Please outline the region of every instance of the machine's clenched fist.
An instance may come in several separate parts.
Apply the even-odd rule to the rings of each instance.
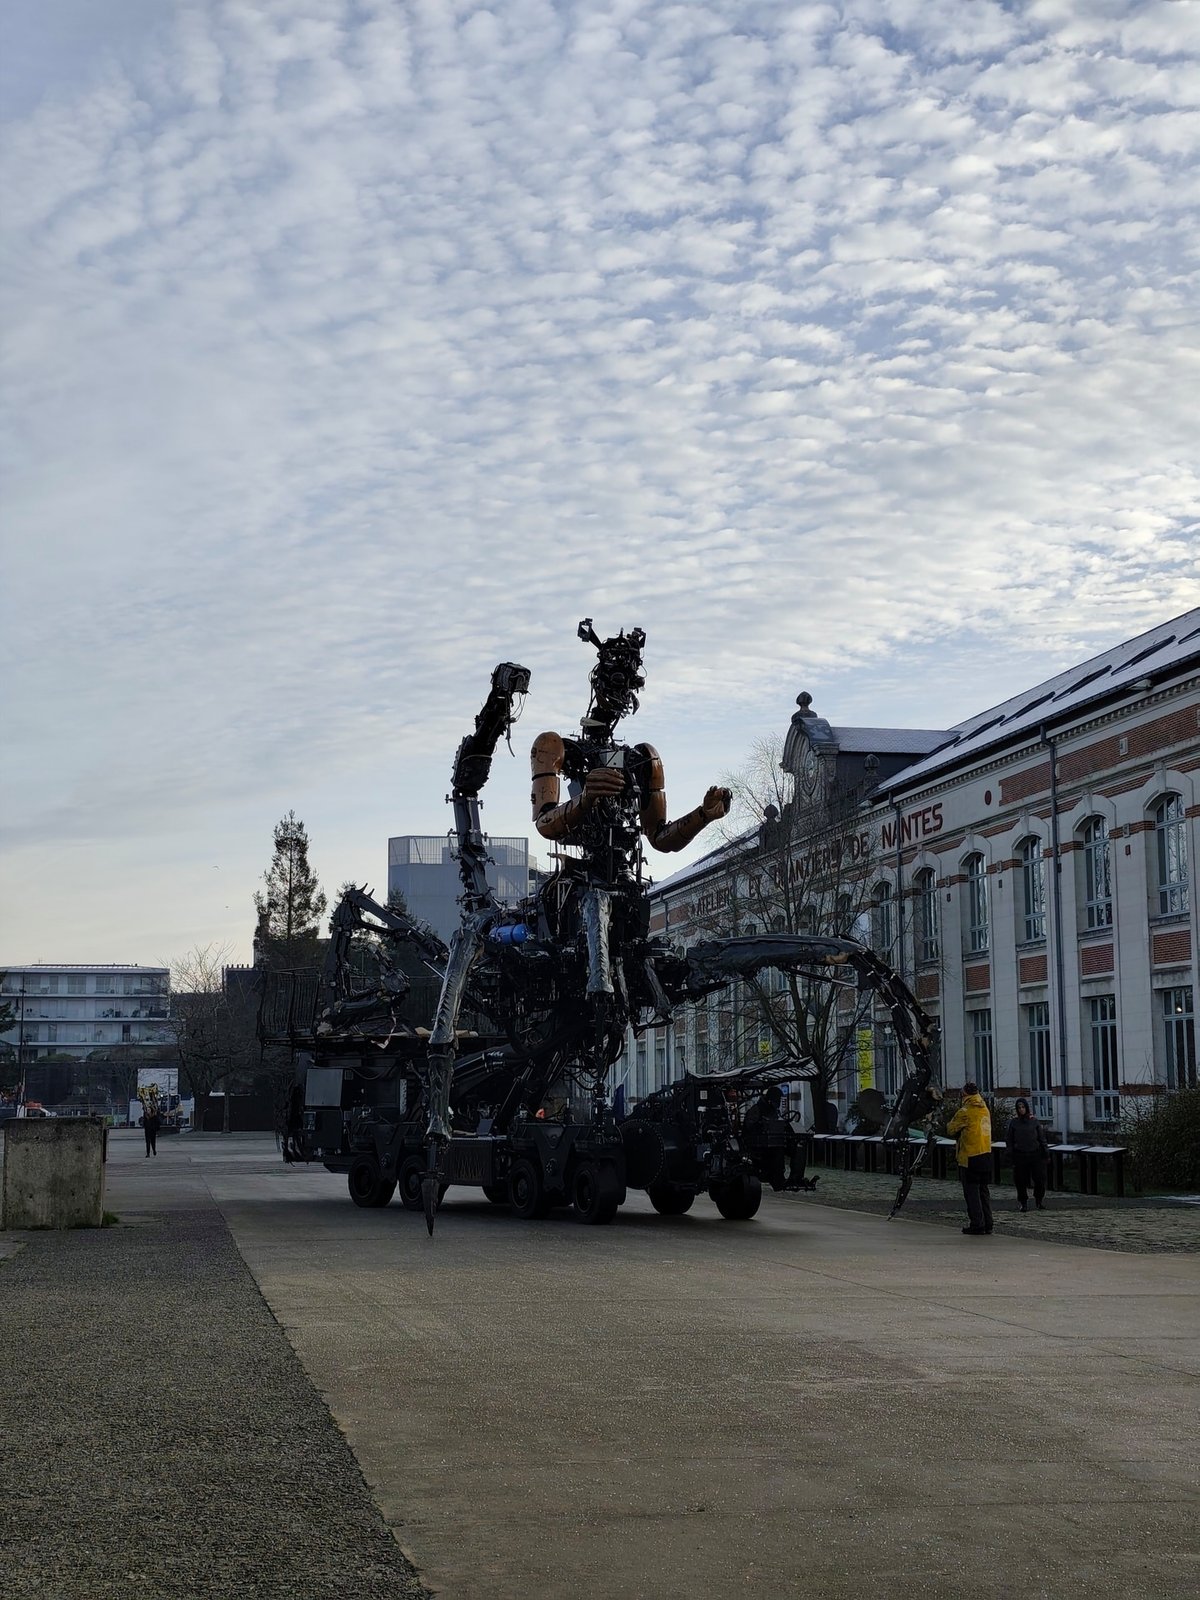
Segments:
[[[731,806],[732,794],[730,789],[719,786],[710,786],[705,793],[700,809],[707,821],[717,820],[727,815]]]
[[[625,790],[625,774],[623,769],[611,767],[598,767],[589,771],[584,782],[583,798],[588,804],[606,798],[620,796]]]

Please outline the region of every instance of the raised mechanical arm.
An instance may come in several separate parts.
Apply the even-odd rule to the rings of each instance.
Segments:
[[[848,967],[855,973],[860,990],[875,991],[887,1009],[907,1072],[883,1133],[884,1143],[896,1148],[901,1181],[891,1215],[898,1213],[928,1148],[909,1139],[909,1126],[932,1113],[941,1094],[933,1082],[936,1024],[898,974],[868,947],[852,940],[799,935],[758,935],[708,941],[690,947],[677,963],[659,970],[671,1001],[697,998],[739,978],[747,978],[766,968],[797,973],[822,982],[831,979],[830,968]]]
[[[486,877],[487,853],[480,822],[478,797],[489,776],[492,759],[499,740],[508,735],[515,720],[514,701],[529,690],[530,670],[512,663],[501,663],[494,669],[490,692],[475,720],[475,730],[464,738],[458,749],[453,767],[451,798],[459,850],[459,870],[467,895],[466,908],[469,912],[494,902]]]
[[[497,742],[508,734],[515,719],[514,701],[529,690],[530,670],[512,663],[501,663],[494,669],[490,692],[475,720],[475,729],[461,742],[454,761],[451,796],[459,853],[459,868],[464,887],[462,922],[453,935],[428,1047],[426,1077],[429,1107],[426,1168],[421,1181],[427,1228],[432,1235],[440,1187],[438,1160],[450,1137],[450,1091],[458,1023],[470,974],[487,932],[501,912],[485,874],[489,859],[480,820],[478,796],[488,777]]]

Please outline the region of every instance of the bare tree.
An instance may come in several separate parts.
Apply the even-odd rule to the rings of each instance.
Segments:
[[[754,747],[745,767],[725,780],[735,795],[718,889],[701,897],[691,925],[708,932],[803,934],[858,938],[870,944],[876,843],[861,817],[862,788],[843,790],[821,786],[811,793],[798,793],[794,777],[782,766],[783,742],[767,738]],[[784,1056],[813,1063],[812,1094],[817,1128],[823,1127],[827,1105],[840,1083],[852,1084],[860,1028],[872,1027],[869,1001],[842,983],[810,980],[794,974],[766,971],[743,983],[722,1023],[731,1017],[735,1057],[745,1061],[757,1055]]]
[[[253,1011],[240,996],[230,994],[222,976],[229,957],[229,946],[216,943],[198,947],[170,964],[172,988],[171,1015],[167,1024],[182,1075],[195,1098],[195,1127],[202,1127],[210,1098],[219,1087],[224,1092],[224,1132],[229,1127],[229,1093],[234,1076],[253,1071],[259,1062]]]

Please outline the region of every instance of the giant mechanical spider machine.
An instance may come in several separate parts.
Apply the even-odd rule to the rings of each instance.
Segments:
[[[447,1186],[466,1183],[529,1219],[569,1204],[582,1222],[610,1222],[631,1187],[645,1190],[659,1213],[681,1215],[705,1189],[727,1219],[748,1219],[758,1208],[764,1179],[776,1189],[812,1187],[794,1160],[788,1173],[784,1149],[796,1140],[786,1123],[742,1115],[769,1087],[805,1078],[810,1064],[789,1059],[681,1079],[646,1097],[618,1122],[608,1096],[608,1078],[628,1033],[667,1023],[677,1007],[772,967],[817,981],[855,982],[885,1005],[904,1060],[905,1078],[882,1133],[900,1182],[892,1215],[901,1207],[926,1148],[908,1129],[933,1109],[933,1023],[898,974],[867,947],[851,939],[781,934],[712,938],[680,950],[650,931],[643,842],[660,851],[678,851],[729,809],[730,791],[712,786],[694,811],[668,821],[662,762],[653,745],[620,743],[617,724],[638,707],[645,634],[638,628],[601,641],[586,618],[578,635],[597,650],[590,701],[577,734],[541,733],[532,748],[532,817],[539,835],[559,845],[557,866],[528,898],[506,905],[491,889],[479,801],[498,743],[508,738],[529,687],[530,671],[509,662],[496,666],[485,703],[456,753],[450,798],[461,882],[461,921],[447,946],[432,930],[354,886],[334,910],[327,956],[321,973],[268,973],[259,1020],[263,1042],[291,1045],[299,1063],[284,1116],[284,1160],[317,1161],[348,1176],[351,1198],[362,1207],[386,1205],[398,1187],[405,1208],[423,1210],[430,1235]],[[404,952],[437,976],[440,990],[429,1028],[404,1016],[411,979],[402,969]],[[355,979],[349,952],[364,932],[374,947],[371,977]]]

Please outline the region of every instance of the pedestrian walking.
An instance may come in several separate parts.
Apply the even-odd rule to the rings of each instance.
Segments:
[[[145,1114],[143,1120],[146,1148],[146,1158],[157,1154],[156,1145],[156,1140],[161,1120],[159,1113],[148,1109]]]
[[[947,1133],[957,1137],[957,1160],[969,1221],[961,1232],[972,1235],[992,1234],[993,1229],[989,1184],[992,1167],[991,1119],[989,1110],[974,1081],[968,1080],[963,1084],[963,1103],[947,1125]]]
[[[1012,1164],[1018,1204],[1021,1212],[1028,1211],[1028,1192],[1031,1182],[1037,1209],[1044,1209],[1048,1152],[1047,1136],[1039,1120],[1032,1115],[1029,1103],[1025,1098],[1018,1098],[1015,1104],[1015,1115],[1008,1123],[1006,1141]]]

